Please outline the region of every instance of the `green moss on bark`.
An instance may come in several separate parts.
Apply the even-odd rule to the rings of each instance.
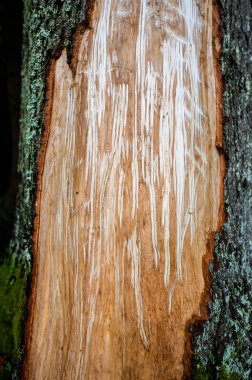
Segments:
[[[193,361],[193,378],[198,379],[200,373],[211,379],[250,379],[252,375],[252,271],[252,242],[251,238],[252,224],[252,148],[251,115],[251,25],[252,14],[251,2],[247,0],[220,0],[221,8],[223,40],[222,63],[222,70],[224,86],[223,103],[224,151],[227,161],[227,172],[225,178],[225,203],[227,215],[227,220],[220,232],[216,235],[215,244],[214,261],[210,266],[210,271],[212,276],[211,301],[208,306],[209,310],[209,321],[192,326],[194,350]]]
[[[27,282],[29,270],[25,269],[24,266],[16,263],[14,257],[7,257],[0,267],[0,303],[1,307],[0,320],[0,351],[2,356],[4,356],[7,364],[5,370],[0,373],[0,379],[6,379],[10,377],[15,362],[20,361],[23,353],[22,342],[24,331],[24,325],[26,313],[26,302],[27,304],[26,294]]]

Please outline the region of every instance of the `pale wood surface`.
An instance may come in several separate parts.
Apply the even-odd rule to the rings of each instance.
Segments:
[[[217,229],[219,221],[221,190],[221,160],[216,148],[217,120],[218,111],[212,40],[212,2],[203,0],[160,1],[134,0],[100,0],[95,3],[92,28],[82,35],[75,76],[67,64],[65,50],[52,69],[54,78],[50,93],[52,106],[40,158],[40,171],[37,205],[38,216],[35,226],[35,264],[27,341],[27,352],[24,370],[24,379],[181,379],[184,370],[183,363],[186,335],[186,324],[194,316],[201,317],[200,313],[204,283],[202,259],[207,253],[207,241],[209,234]]]

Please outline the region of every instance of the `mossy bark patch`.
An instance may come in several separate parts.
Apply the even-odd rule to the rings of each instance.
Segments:
[[[18,266],[14,258],[7,258],[2,264],[0,268],[0,303],[1,307],[0,320],[0,352],[5,370],[0,372],[0,378],[8,378],[13,368],[12,367],[15,361],[19,361],[23,354],[22,341],[24,334],[24,324],[26,315],[25,311],[26,301],[26,294],[27,282],[29,270],[19,263]]]

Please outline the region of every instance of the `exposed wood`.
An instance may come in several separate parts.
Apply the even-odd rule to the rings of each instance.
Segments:
[[[207,252],[208,234],[218,229],[222,207],[222,168],[221,159],[216,147],[218,116],[216,73],[212,45],[212,2],[191,0],[173,1],[100,0],[95,3],[92,28],[83,32],[74,76],[66,61],[66,52],[52,65],[48,112],[44,143],[41,149],[35,232],[35,263],[24,375],[24,379],[157,379],[181,379],[184,370],[183,362],[186,323],[193,315],[200,316],[201,299],[205,286],[201,260]]]

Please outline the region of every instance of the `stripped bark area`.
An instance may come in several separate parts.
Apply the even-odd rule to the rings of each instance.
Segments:
[[[67,64],[65,50],[52,67],[54,76],[44,142],[41,152],[37,209],[38,218],[35,227],[35,267],[28,333],[24,378],[29,379],[154,379],[180,379],[183,374],[183,359],[187,322],[193,315],[201,317],[201,299],[205,286],[201,260],[207,251],[207,236],[218,228],[221,205],[222,169],[221,159],[216,147],[218,120],[215,61],[213,52],[212,1],[180,0],[140,1],[126,0],[101,0],[94,3],[92,27],[82,33],[74,73]]]

